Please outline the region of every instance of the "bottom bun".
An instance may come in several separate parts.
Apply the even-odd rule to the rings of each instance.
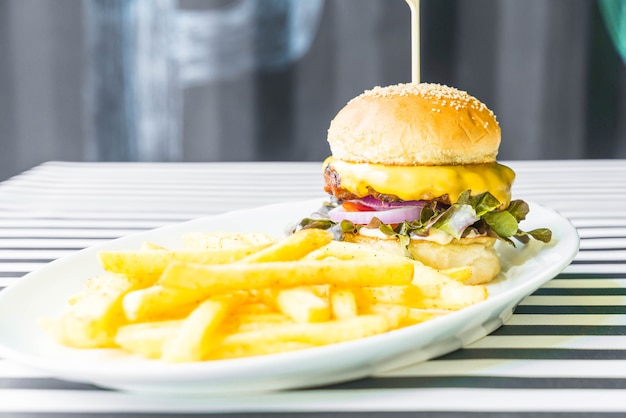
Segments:
[[[500,271],[500,262],[499,257],[494,248],[495,238],[486,237],[471,239],[465,239],[444,245],[429,241],[421,240],[411,240],[408,249],[414,259],[437,270],[444,270],[467,266],[471,267],[472,275],[462,283],[469,284],[483,284],[492,280]],[[369,245],[381,249],[400,254],[404,254],[399,241],[395,239],[381,239],[369,237],[358,234],[345,234],[345,241]]]

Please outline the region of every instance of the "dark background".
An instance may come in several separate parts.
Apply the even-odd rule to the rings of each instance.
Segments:
[[[301,56],[281,61],[265,49],[273,42],[278,50],[293,41],[294,29],[287,24],[297,0],[0,0],[0,181],[47,160],[182,161],[321,160],[329,153],[325,135],[331,118],[352,97],[373,86],[410,81],[410,12],[404,0],[322,0],[321,18],[309,46]],[[499,159],[626,158],[626,68],[610,37],[597,0],[421,0],[422,80],[456,86],[478,97],[497,114],[504,134]],[[172,39],[172,23],[180,12],[188,16],[241,6],[245,1],[255,12],[246,22],[247,39],[244,51],[234,51],[239,58],[251,53],[253,67],[229,71],[229,61],[220,56],[211,64],[219,70],[215,76],[188,76],[176,62],[177,46],[155,40]],[[234,35],[217,29],[221,22],[207,20],[217,35],[203,44],[229,45]],[[145,16],[151,16],[147,33],[137,30]],[[145,54],[148,64],[137,65],[137,54]],[[138,33],[148,34],[139,48]]]

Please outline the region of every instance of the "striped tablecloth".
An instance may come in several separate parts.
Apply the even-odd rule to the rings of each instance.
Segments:
[[[563,161],[509,162],[518,174],[513,195],[556,209],[577,227],[581,238],[581,252],[565,271],[526,299],[506,324],[491,335],[452,354],[387,375],[325,388],[248,396],[213,398],[153,398],[106,390],[89,385],[64,381],[0,358],[0,416],[155,416],[177,416],[184,413],[236,413],[239,417],[268,416],[280,412],[309,417],[366,416],[388,417],[427,416],[443,417],[456,416],[595,416],[626,412],[626,161]],[[50,162],[37,167],[0,184],[0,287],[5,288],[20,280],[22,276],[52,260],[91,245],[139,231],[213,214],[272,203],[323,197],[320,163],[78,163]]]

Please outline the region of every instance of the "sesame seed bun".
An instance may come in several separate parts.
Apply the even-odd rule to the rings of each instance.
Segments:
[[[353,99],[338,113],[331,123],[328,132],[328,140],[333,157],[349,162],[394,165],[447,165],[478,164],[494,162],[500,145],[501,131],[494,113],[476,98],[463,91],[450,87],[437,84],[417,84],[409,83],[377,88],[367,91]]]

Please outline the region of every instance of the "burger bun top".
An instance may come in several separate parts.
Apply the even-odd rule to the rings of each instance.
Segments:
[[[328,130],[328,140],[333,157],[348,162],[406,166],[417,165],[460,165],[490,163],[496,160],[501,137],[501,130],[493,112],[477,99],[465,92],[448,86],[424,83],[419,84],[409,83],[375,88],[367,91],[351,100],[333,119]]]

